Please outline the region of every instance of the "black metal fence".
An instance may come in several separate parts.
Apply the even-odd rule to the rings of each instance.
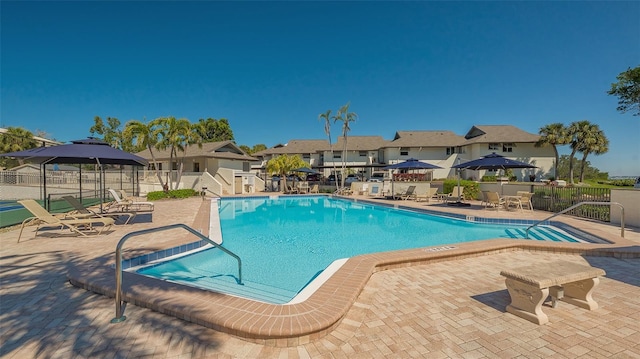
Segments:
[[[543,187],[535,187],[534,194],[532,201],[533,205],[536,210],[542,210],[557,213],[578,203],[587,201],[602,202],[610,202],[610,189],[606,188],[572,187],[562,187],[547,186]],[[598,220],[608,222],[610,221],[610,206],[604,206],[584,205],[566,213],[579,217]]]

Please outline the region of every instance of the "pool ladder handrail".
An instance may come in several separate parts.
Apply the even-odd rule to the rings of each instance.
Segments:
[[[624,209],[623,205],[617,202],[604,202],[588,201],[584,201],[586,202],[581,202],[574,205],[552,215],[542,220],[538,221],[530,226],[526,230],[525,239],[529,239],[529,232],[532,228],[537,226],[541,223],[545,222],[559,215],[563,214],[567,212],[583,205],[606,205],[610,206],[610,205],[614,204],[619,206],[621,210],[621,237],[624,238],[625,220],[625,216]]]
[[[174,224],[131,232],[125,235],[117,244],[115,253],[116,257],[116,266],[115,270],[116,278],[115,299],[116,309],[116,317],[110,321],[113,323],[118,323],[126,320],[126,316],[122,315],[122,264],[122,248],[124,244],[129,238],[145,234],[173,229],[178,228],[182,228],[195,235],[201,239],[220,249],[227,254],[235,258],[238,263],[238,284],[242,285],[242,265],[240,257],[235,254],[196,230],[184,224]]]

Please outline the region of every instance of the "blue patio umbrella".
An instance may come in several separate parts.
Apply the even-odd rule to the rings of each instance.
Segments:
[[[495,153],[492,153],[481,158],[456,165],[451,168],[463,169],[478,170],[497,170],[501,169],[503,170],[511,168],[538,168],[531,164],[523,162],[510,159]]]
[[[406,160],[406,161],[387,166],[383,168],[384,170],[401,169],[409,170],[422,169],[439,169],[443,168],[429,163],[420,161],[420,160],[414,158],[410,158]],[[393,176],[391,181],[392,187],[392,196],[394,191],[394,183]]]
[[[501,169],[503,170],[511,168],[537,168],[536,166],[523,162],[509,159],[494,152],[494,153],[481,157],[481,158],[452,166],[452,168],[455,168],[459,170],[463,169],[478,170],[497,170]],[[459,189],[460,176],[458,173],[458,187]]]

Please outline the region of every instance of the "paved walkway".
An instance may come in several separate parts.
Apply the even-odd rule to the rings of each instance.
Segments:
[[[200,199],[158,202],[151,221],[142,216],[126,227],[119,226],[109,235],[91,238],[47,237],[47,233],[33,240],[31,232],[18,244],[16,230],[0,233],[0,323],[1,357],[6,358],[348,358],[496,358],[640,358],[640,260],[524,252],[512,252],[383,271],[373,275],[353,306],[335,330],[321,339],[294,347],[279,348],[252,343],[165,315],[132,305],[126,306],[127,321],[117,324],[108,323],[115,316],[113,300],[72,286],[66,281],[66,273],[73,266],[90,262],[100,266],[112,263],[114,246],[124,234],[131,231],[169,223],[197,223],[202,203]],[[551,322],[540,327],[505,312],[509,297],[499,272],[502,267],[550,261],[558,258],[602,268],[607,272],[593,296],[600,306],[598,310],[588,311],[560,302],[556,308],[543,307]],[[161,246],[171,240],[164,235],[139,244],[146,250]],[[635,231],[630,230],[626,237],[640,242]],[[603,231],[615,232],[615,226],[601,226]]]

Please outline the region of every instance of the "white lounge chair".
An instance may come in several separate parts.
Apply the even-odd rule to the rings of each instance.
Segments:
[[[108,203],[105,209],[109,211],[113,209],[121,212],[140,211],[154,211],[154,202],[138,201],[134,201],[130,199],[126,200],[122,199],[118,193],[113,189],[109,189],[108,191],[114,199],[114,202]]]

